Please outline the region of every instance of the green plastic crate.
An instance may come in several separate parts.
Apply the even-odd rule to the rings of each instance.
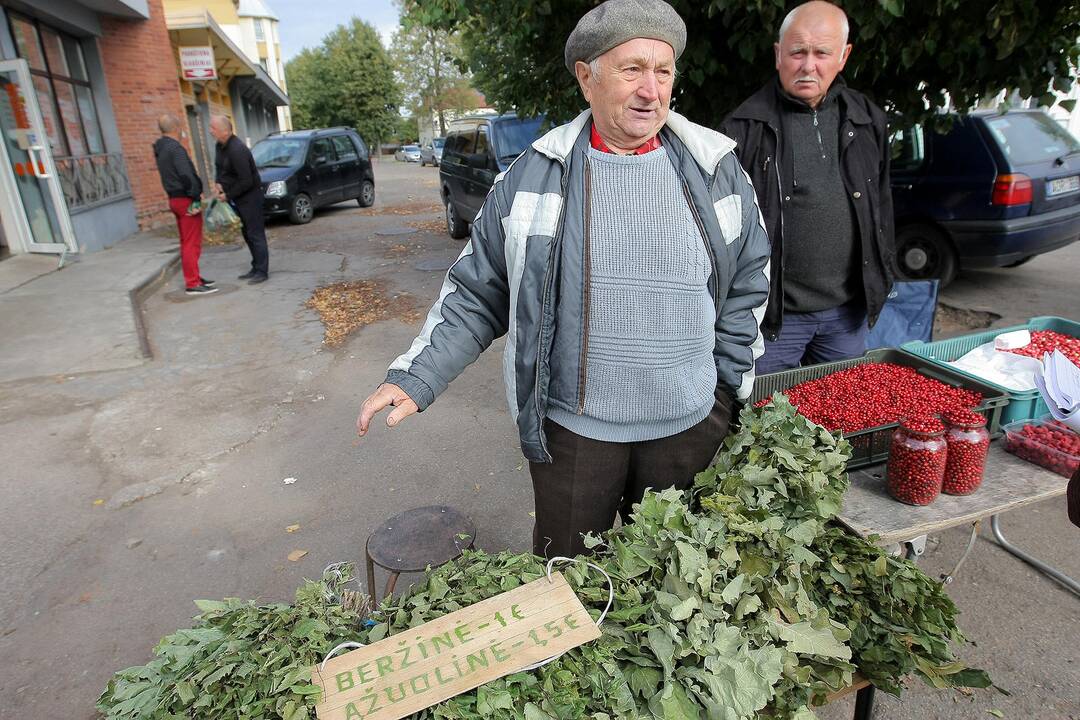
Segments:
[[[913,341],[901,345],[902,350],[912,354],[965,377],[981,381],[1000,391],[1008,393],[1011,398],[1002,415],[1002,425],[1012,422],[1039,418],[1049,412],[1048,406],[1037,389],[1028,391],[1014,391],[978,378],[970,373],[947,365],[983,344],[991,342],[998,334],[1018,330],[1048,330],[1080,338],[1080,323],[1060,317],[1042,316],[1030,319],[1026,324],[975,333],[950,339],[930,342]]]
[[[1000,435],[1002,409],[1010,402],[1008,392],[989,383],[894,348],[884,348],[870,351],[858,358],[797,368],[757,377],[750,402],[755,403],[804,382],[821,378],[832,373],[867,363],[890,363],[911,367],[921,374],[949,385],[979,392],[983,395],[983,402],[974,409],[987,418],[987,426],[992,436]],[[855,469],[887,460],[894,431],[898,423],[884,425],[844,434],[852,447],[852,456],[847,469]]]

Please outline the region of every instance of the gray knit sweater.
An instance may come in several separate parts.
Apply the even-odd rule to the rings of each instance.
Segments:
[[[671,161],[662,148],[644,155],[616,155],[588,149],[591,199],[588,215],[588,332],[585,369],[585,400],[579,412],[570,412],[553,403],[548,410],[548,418],[579,435],[603,441],[634,442],[672,436],[704,420],[713,406],[717,377],[713,351],[715,343],[715,309],[707,285],[711,270],[708,252]],[[577,382],[559,384],[563,387],[579,387]]]

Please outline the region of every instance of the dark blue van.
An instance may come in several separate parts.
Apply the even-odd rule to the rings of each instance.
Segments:
[[[477,214],[498,173],[503,171],[539,137],[544,117],[520,118],[513,112],[501,115],[478,116],[460,119],[451,123],[446,138],[440,163],[440,194],[445,210],[448,235],[456,239],[463,239],[468,235],[470,222]]]
[[[1061,248],[1080,238],[1080,141],[1041,110],[1011,110],[1005,113],[986,111],[956,117],[950,131],[941,135],[918,126],[894,133],[891,181],[896,229],[896,255],[899,271],[909,279],[939,278],[943,285],[952,280],[961,267],[1014,267],[1039,254]]]

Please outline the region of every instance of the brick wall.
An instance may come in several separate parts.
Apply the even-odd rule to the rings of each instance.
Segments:
[[[176,115],[186,128],[185,113],[180,94],[177,61],[174,56],[165,22],[161,0],[148,0],[149,20],[124,20],[101,15],[103,35],[98,42],[136,208],[136,216],[141,230],[174,222],[156,168],[151,145],[161,135],[156,122],[161,114],[170,112]]]

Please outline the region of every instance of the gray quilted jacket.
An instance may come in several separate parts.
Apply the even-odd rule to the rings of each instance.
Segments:
[[[503,364],[507,402],[518,427],[523,455],[532,462],[551,462],[542,428],[549,396],[552,363],[572,363],[577,376],[585,356],[581,351],[588,328],[584,326],[585,248],[583,237],[586,198],[583,167],[590,134],[590,111],[585,111],[571,122],[547,132],[496,179],[472,225],[471,238],[449,271],[421,332],[408,351],[392,363],[385,381],[400,386],[423,410],[497,337],[507,334]],[[770,248],[751,182],[732,152],[736,144],[726,136],[693,123],[672,111],[660,135],[706,243],[713,266],[709,284],[716,305],[715,356],[719,388],[731,397],[746,401],[753,388],[755,359],[764,351],[760,327],[768,296]],[[583,293],[560,297],[560,288],[581,287]],[[559,327],[559,348],[554,343],[556,323]]]

